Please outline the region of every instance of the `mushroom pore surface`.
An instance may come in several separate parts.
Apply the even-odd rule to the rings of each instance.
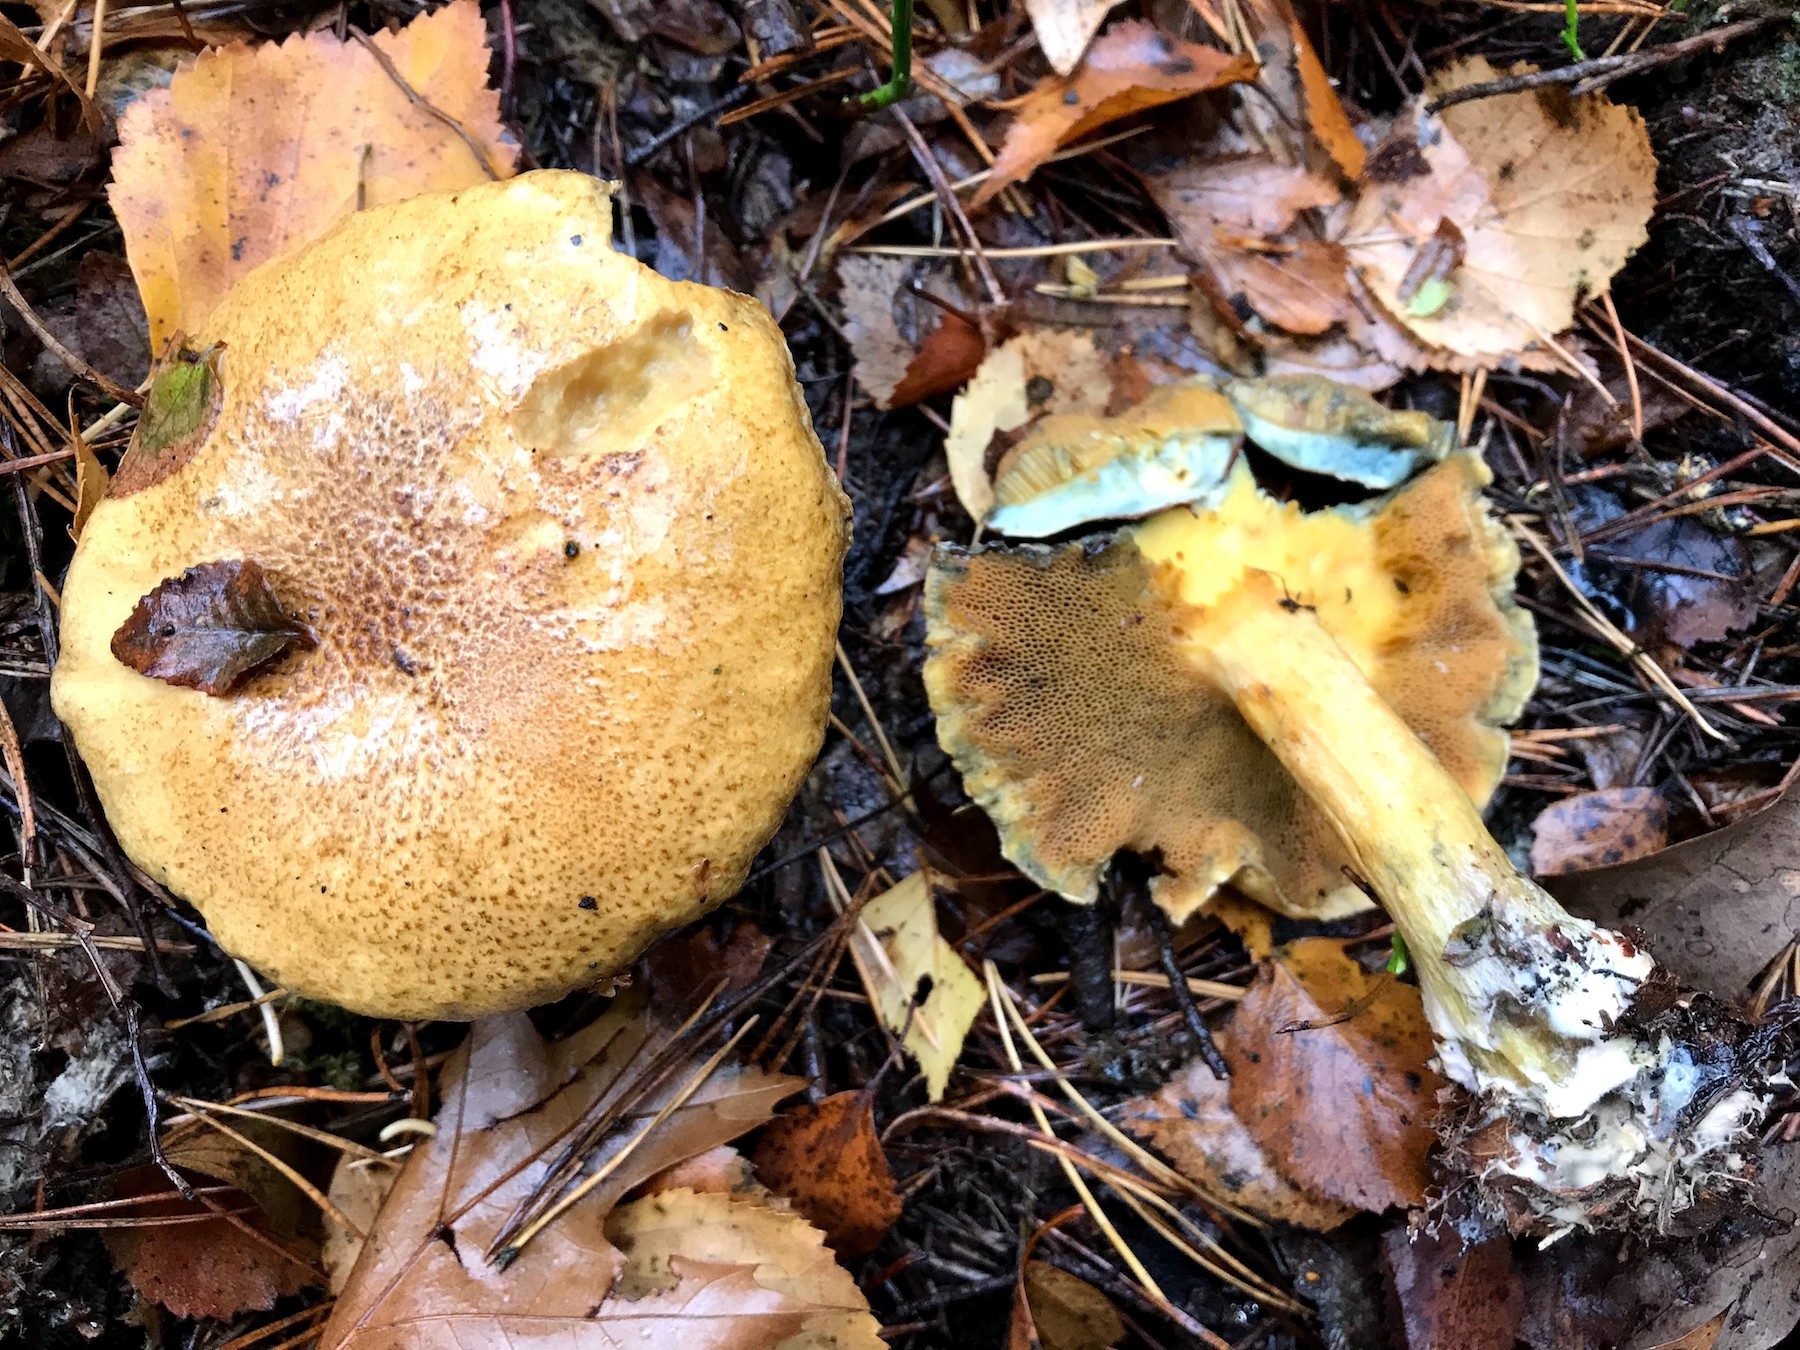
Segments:
[[[817,753],[825,723],[848,508],[822,457],[779,330],[752,299],[664,278],[612,250],[608,190],[583,174],[546,172],[357,213],[319,241],[250,274],[188,346],[217,345],[218,414],[190,454],[133,449],[113,491],[88,520],[66,582],[53,704],[73,732],[119,840],[138,866],[201,909],[222,945],[296,992],[388,1017],[472,1017],[552,999],[627,964],[652,938],[734,893]],[[113,657],[110,641],[144,595],[193,566],[234,558],[260,564],[283,607],[317,638],[219,698],[143,676]]]

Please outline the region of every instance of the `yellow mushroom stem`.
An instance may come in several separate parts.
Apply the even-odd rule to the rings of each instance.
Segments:
[[[1459,965],[1445,956],[1467,945],[1468,927],[1499,913],[1524,930],[1590,929],[1513,868],[1464,790],[1420,739],[1372,688],[1356,663],[1320,625],[1310,608],[1292,601],[1268,573],[1253,572],[1211,606],[1187,611],[1181,634],[1191,658],[1206,671],[1333,825],[1361,877],[1388,911],[1414,959],[1429,1016],[1440,1041],[1457,1039],[1482,1080],[1503,1078],[1525,1089],[1561,1077],[1572,1067],[1578,1047],[1522,1009],[1495,1005],[1491,973],[1479,962]],[[1625,945],[1623,966],[1636,954]]]

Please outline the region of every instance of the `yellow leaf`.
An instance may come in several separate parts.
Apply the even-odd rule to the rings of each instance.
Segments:
[[[904,1030],[904,1045],[925,1074],[930,1101],[940,1101],[970,1025],[986,1001],[982,987],[955,950],[938,935],[935,908],[924,872],[914,874],[866,904],[850,949],[870,997],[886,1025],[898,1034]],[[928,977],[929,993],[915,1008],[914,996]]]
[[[239,43],[204,52],[167,87],[138,99],[122,118],[110,197],[144,301],[154,350],[179,330],[195,334],[231,285],[258,264],[318,236],[335,220],[361,208],[512,175],[518,152],[501,127],[497,92],[488,87],[485,27],[475,0],[458,1],[371,41],[394,67],[391,75],[368,49],[324,30],[253,48]],[[396,73],[422,102],[416,102],[395,80]]]

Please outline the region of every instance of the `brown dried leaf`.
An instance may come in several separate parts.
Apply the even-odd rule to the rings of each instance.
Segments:
[[[1762,969],[1800,936],[1800,799],[1790,798],[1714,834],[1676,844],[1645,860],[1548,881],[1549,887],[1577,914],[1615,927],[1630,925],[1643,930],[1656,957],[1672,971],[1682,985],[1735,1001],[1748,993]]]
[[[262,567],[253,560],[228,559],[201,564],[160,584],[140,601],[111,639],[113,656],[143,675],[214,696],[227,696],[253,675],[295,650],[311,649],[317,643],[309,627],[285,613]]]
[[[648,1197],[672,1190],[688,1190],[708,1194],[747,1195],[767,1195],[766,1190],[756,1180],[751,1162],[730,1145],[720,1145],[665,1169],[645,1181],[637,1193],[638,1197]]]
[[[329,1289],[334,1296],[341,1292],[362,1249],[363,1236],[374,1228],[380,1210],[400,1174],[395,1167],[375,1164],[345,1154],[334,1168],[327,1196],[339,1211],[357,1230],[347,1228],[328,1213],[324,1216],[325,1235],[320,1261],[329,1276]]]
[[[1299,165],[1280,165],[1267,156],[1244,155],[1185,164],[1170,173],[1146,179],[1146,185],[1188,251],[1213,242],[1219,229],[1272,237],[1286,232],[1300,211],[1335,204],[1341,196],[1336,186],[1326,178]]]
[[[1015,1302],[1009,1338],[1009,1350],[1110,1350],[1125,1338],[1126,1327],[1108,1296],[1086,1281],[1045,1261],[1029,1260],[1025,1266],[1021,1288]]]
[[[1429,1126],[1441,1080],[1426,1065],[1434,1049],[1416,989],[1390,979],[1356,1016],[1333,1025],[1283,1034],[1281,1029],[1299,1021],[1324,1021],[1371,994],[1374,983],[1334,940],[1312,937],[1277,950],[1233,1014],[1226,1057],[1232,1073],[1228,1100],[1252,1137],[1288,1180],[1315,1194],[1371,1211],[1421,1204],[1430,1178],[1426,1159],[1436,1138]]]
[[[861,1091],[843,1091],[819,1102],[792,1107],[765,1128],[752,1159],[759,1179],[774,1192],[791,1200],[798,1212],[826,1234],[826,1241],[845,1258],[870,1252],[901,1215],[902,1204],[894,1176],[875,1129],[872,1095]]]
[[[275,1166],[239,1141],[202,1124],[171,1132],[163,1141],[165,1156],[197,1185],[226,1185],[234,1189],[211,1200],[234,1217],[191,1219],[210,1212],[204,1203],[172,1199],[149,1202],[133,1211],[133,1218],[186,1218],[178,1224],[112,1229],[104,1234],[110,1255],[140,1295],[180,1317],[228,1318],[273,1307],[276,1301],[320,1282],[314,1262],[320,1251],[310,1209],[298,1189]],[[271,1124],[234,1121],[233,1128],[266,1149],[293,1160],[294,1136]],[[115,1186],[118,1196],[164,1194],[171,1188],[162,1170],[146,1166],[127,1173]]]
[[[110,483],[110,475],[84,437],[76,436],[74,441],[77,475],[77,490],[76,509],[70,526],[71,536],[78,539],[91,513],[105,497]]]
[[[1673,1340],[1664,1341],[1651,1350],[1715,1350],[1725,1327],[1731,1309],[1725,1309],[1687,1333]]]
[[[1325,1232],[1337,1228],[1356,1214],[1355,1208],[1303,1190],[1280,1175],[1230,1106],[1228,1082],[1217,1079],[1206,1065],[1196,1059],[1179,1072],[1160,1091],[1126,1102],[1119,1124],[1128,1131],[1150,1141],[1185,1177],[1261,1217]],[[1216,1038],[1222,1047],[1230,1037],[1222,1032]]]
[[[52,334],[77,355],[124,387],[136,388],[150,367],[151,352],[144,310],[130,268],[123,258],[94,249],[84,255],[76,270],[76,287],[73,295],[39,306],[38,314]],[[46,351],[39,356],[32,375],[40,388],[64,388],[71,377],[67,368],[55,354]]]
[[[1268,322],[1291,333],[1310,336],[1322,334],[1344,319],[1351,305],[1345,253],[1336,245],[1313,240],[1261,249],[1223,245],[1212,250],[1209,258],[1222,291],[1229,297],[1240,296]]]
[[[904,407],[959,387],[978,369],[987,349],[980,330],[958,315],[940,310],[934,328],[929,332],[893,390],[887,407]]]
[[[149,1202],[133,1211],[132,1218],[184,1219],[164,1225],[110,1229],[104,1235],[109,1255],[140,1296],[182,1318],[230,1319],[246,1312],[261,1311],[319,1281],[307,1253],[265,1231],[244,1195],[228,1193],[211,1198],[251,1231],[226,1218],[185,1219],[202,1208],[177,1199]],[[118,1195],[165,1193],[170,1183],[160,1169],[142,1168],[119,1179]],[[189,1179],[205,1186],[214,1179],[194,1172]]]
[[[1257,77],[1285,119],[1284,135],[1292,135],[1291,127],[1306,127],[1349,181],[1357,179],[1363,171],[1366,153],[1346,111],[1304,29],[1288,0],[1244,0],[1241,11],[1262,67]]]
[[[436,189],[468,186],[513,173],[518,152],[500,123],[498,94],[486,85],[489,59],[484,21],[474,0],[458,0],[394,33],[380,32],[371,39],[424,104],[410,98],[369,51],[356,41],[340,41],[328,28],[253,48],[238,44],[204,52],[168,86],[138,99],[122,118],[110,197],[148,313],[152,345],[158,349],[175,332],[201,333],[208,315],[234,282],[256,265],[316,237],[344,214]],[[440,117],[453,118],[474,142],[473,146]]]
[[[759,978],[774,941],[753,922],[739,921],[723,938],[710,926],[659,941],[644,958],[644,969],[651,986],[665,1003],[681,1003],[711,993],[723,976],[723,992],[747,988]]]
[[[1368,185],[1343,220],[1337,236],[1387,316],[1429,347],[1491,362],[1542,344],[1571,325],[1577,295],[1598,295],[1642,241],[1655,200],[1656,163],[1641,116],[1597,93],[1573,100],[1553,88],[1460,103],[1434,115],[1415,105],[1400,116],[1394,134],[1412,141],[1428,172]],[[1466,251],[1447,302],[1426,312],[1411,312],[1400,291],[1419,249],[1429,247],[1446,218],[1462,232]],[[1486,62],[1473,57],[1440,74],[1429,87],[1433,95],[1497,76]]]
[[[1395,1333],[1395,1350],[1513,1350],[1525,1309],[1523,1286],[1512,1264],[1510,1240],[1498,1236],[1466,1249],[1453,1224],[1442,1224],[1433,1230],[1414,1234],[1398,1224],[1382,1236],[1381,1254]]]
[[[1572,795],[1552,803],[1537,816],[1530,862],[1533,874],[1540,877],[1564,875],[1651,857],[1668,844],[1669,811],[1663,795],[1653,788],[1610,788]]]
[[[1176,39],[1143,22],[1132,20],[1114,24],[1092,44],[1080,66],[1069,76],[1053,76],[1040,83],[1018,106],[989,177],[974,197],[974,206],[984,205],[1007,186],[1028,177],[1060,147],[1090,131],[1137,112],[1252,77],[1256,64],[1247,56],[1233,57],[1217,49]]]
[[[962,386],[977,370],[987,349],[979,331],[958,316],[920,299],[911,303],[930,311],[932,326],[917,350],[901,333],[893,311],[898,297],[903,297],[912,268],[907,259],[852,254],[839,262],[840,299],[845,311],[844,326],[855,356],[854,376],[882,409],[906,406]]]
[[[557,1335],[572,1350],[627,1344],[688,1350],[744,1350],[776,1344],[799,1330],[815,1305],[764,1285],[740,1264],[683,1266],[673,1287],[635,1302],[610,1292],[626,1261],[606,1237],[605,1222],[620,1197],[656,1173],[745,1133],[766,1121],[798,1081],[746,1068],[718,1070],[639,1144],[601,1184],[570,1206],[503,1267],[486,1256],[514,1209],[536,1191],[562,1143],[653,1058],[670,1032],[643,1014],[641,1001],[627,995],[594,1024],[562,1042],[546,1043],[522,1014],[477,1022],[445,1068],[436,1136],[414,1148],[324,1328],[320,1350],[424,1350],[453,1338],[461,1350],[512,1350],[528,1339]],[[619,1156],[687,1080],[692,1068],[684,1065],[657,1091],[631,1109],[594,1154],[596,1164]]]

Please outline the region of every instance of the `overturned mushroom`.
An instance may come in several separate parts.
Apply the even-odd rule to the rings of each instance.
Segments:
[[[1073,899],[1092,900],[1107,861],[1120,850],[1161,857],[1155,897],[1176,919],[1187,917],[1228,884],[1291,916],[1330,919],[1369,905],[1345,869],[1350,859],[1328,822],[1238,713],[1229,694],[1186,656],[1179,635],[1177,577],[1198,588],[1255,569],[1281,575],[1293,602],[1313,608],[1378,689],[1451,768],[1465,795],[1484,802],[1497,784],[1508,752],[1502,726],[1516,716],[1535,680],[1535,644],[1529,620],[1509,599],[1518,552],[1484,515],[1478,496],[1486,471],[1474,458],[1456,455],[1377,506],[1308,513],[1263,494],[1240,465],[1214,510],[1171,510],[1111,539],[1065,545],[939,551],[926,587],[930,652],[924,673],[942,742],[962,771],[968,792],[997,821],[1007,853],[1029,876]]]
[[[201,908],[221,944],[297,992],[387,1017],[468,1017],[549,1000],[624,965],[654,937],[734,893],[818,750],[826,715],[847,510],[811,430],[781,336],[759,304],[718,289],[669,282],[612,249],[607,190],[586,175],[548,172],[358,213],[314,245],[253,272],[160,375],[112,493],[88,521],[63,591],[62,653],[52,688],[125,850],[143,870]]]
[[[1682,995],[1628,939],[1573,917],[1512,868],[1478,813],[1506,758],[1502,724],[1516,713],[1536,677],[1530,624],[1508,596],[1518,556],[1479,502],[1487,471],[1472,455],[1454,454],[1375,507],[1305,515],[1262,496],[1242,472],[1216,503],[1166,511],[1116,536],[1068,546],[941,550],[928,581],[928,686],[944,743],[1023,871],[1074,899],[1092,898],[1104,861],[1125,849],[1156,860],[1158,903],[1184,917],[1227,883],[1293,915],[1329,916],[1350,907],[1366,884],[1394,919],[1414,962],[1444,1071],[1475,1098],[1449,1135],[1475,1182],[1478,1201],[1520,1230],[1554,1231],[1611,1224],[1666,1228],[1674,1214],[1745,1181],[1747,1132],[1768,1101],[1758,1072],[1769,1042],[1703,998]]]

